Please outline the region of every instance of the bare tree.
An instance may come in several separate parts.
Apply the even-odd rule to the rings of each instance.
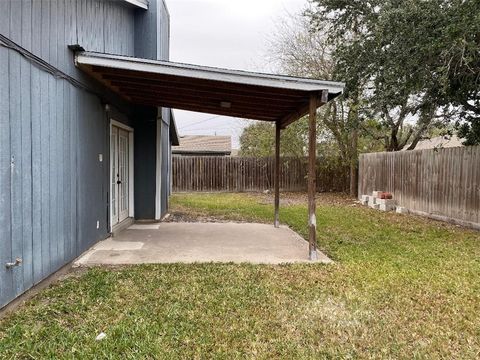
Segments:
[[[327,42],[324,32],[312,31],[308,19],[301,15],[297,15],[287,14],[284,18],[279,18],[276,22],[276,31],[268,38],[269,44],[267,57],[269,64],[274,66],[278,70],[289,75],[313,78],[320,78],[326,80],[331,80],[333,71],[333,62],[331,56],[331,49]]]
[[[277,21],[277,30],[269,40],[269,63],[282,72],[294,76],[298,76],[329,80],[332,80],[334,64],[331,54],[332,47],[328,44],[326,34],[327,28],[322,31],[313,31],[307,18],[301,15],[295,16],[290,15]],[[319,119],[331,133],[337,144],[342,161],[350,168],[350,194],[355,197],[357,190],[358,133],[360,125],[358,106],[354,105],[358,100],[359,94],[346,100],[342,96],[329,103],[321,109],[318,115]]]

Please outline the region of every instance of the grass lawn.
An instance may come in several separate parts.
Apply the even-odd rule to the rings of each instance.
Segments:
[[[104,269],[99,268],[73,274],[38,295],[0,323],[0,358],[289,358],[437,358],[474,359],[480,357],[480,233],[416,217],[381,212],[357,206],[344,196],[320,195],[317,210],[319,247],[336,261],[334,265],[285,265],[281,266],[217,264],[140,266]],[[171,198],[176,217],[271,222],[273,215],[272,196],[236,194],[181,194]],[[281,205],[281,221],[306,236],[306,203],[289,194],[286,203]],[[95,341],[95,336],[102,331],[108,335],[103,341]]]

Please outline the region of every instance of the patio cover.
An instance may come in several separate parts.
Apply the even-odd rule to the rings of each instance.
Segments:
[[[163,61],[159,61],[91,52],[78,52],[76,56],[76,65],[125,99],[136,104],[171,108],[243,118],[276,122],[283,128],[308,113],[310,94],[318,94],[320,100],[319,106],[341,94],[343,90],[342,83],[224,69]]]
[[[317,260],[315,201],[316,183],[316,117],[317,108],[341,94],[345,84],[335,82],[223,69],[162,61],[149,60],[130,57],[88,52],[76,52],[75,59],[76,65],[128,101],[141,105],[171,108],[236,117],[275,122],[275,207],[274,220],[275,228],[279,226],[280,131],[291,123],[309,113],[308,210],[309,238],[309,252],[311,260]]]

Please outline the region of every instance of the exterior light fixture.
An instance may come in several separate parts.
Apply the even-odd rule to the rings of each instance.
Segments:
[[[221,103],[220,101],[220,106],[223,108],[230,109],[232,104],[231,103],[231,102],[226,101],[222,101]]]

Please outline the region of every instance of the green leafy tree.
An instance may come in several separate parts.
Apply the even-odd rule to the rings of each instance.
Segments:
[[[394,151],[401,149],[409,142],[408,148],[413,149],[421,138],[435,127],[444,125],[450,120],[457,120],[460,135],[465,136],[467,144],[477,143],[480,113],[480,2],[456,0],[387,0],[383,1],[343,0],[311,0],[312,8],[308,13],[313,27],[323,29],[326,23],[331,30],[329,40],[337,45],[333,53],[337,66],[335,71],[347,81],[347,92],[359,85],[358,78],[367,79],[367,95],[369,111],[379,118],[383,128],[389,129],[389,136],[385,140],[386,150]],[[414,126],[405,121],[415,119]]]
[[[439,44],[438,48],[434,48],[430,55],[438,62],[437,66],[440,74],[439,87],[439,92],[443,100],[443,104],[447,106],[452,105],[458,107],[460,119],[465,121],[457,121],[457,128],[459,132],[459,136],[465,138],[465,145],[480,145],[480,2],[475,0],[469,1],[456,0],[447,2],[437,9],[438,14],[444,9],[442,24],[437,24],[437,28],[440,35],[434,41]]]
[[[245,128],[240,138],[240,156],[263,157],[275,156],[275,124],[266,122],[256,122]],[[280,155],[286,157],[302,157],[306,155],[306,146],[308,127],[308,123],[305,118],[292,124],[285,129],[281,131],[280,150]]]
[[[263,122],[258,122],[250,125],[244,129],[240,138],[240,150],[239,155],[246,157],[266,157],[271,156],[274,152],[274,141],[275,131],[274,127],[271,123]]]

